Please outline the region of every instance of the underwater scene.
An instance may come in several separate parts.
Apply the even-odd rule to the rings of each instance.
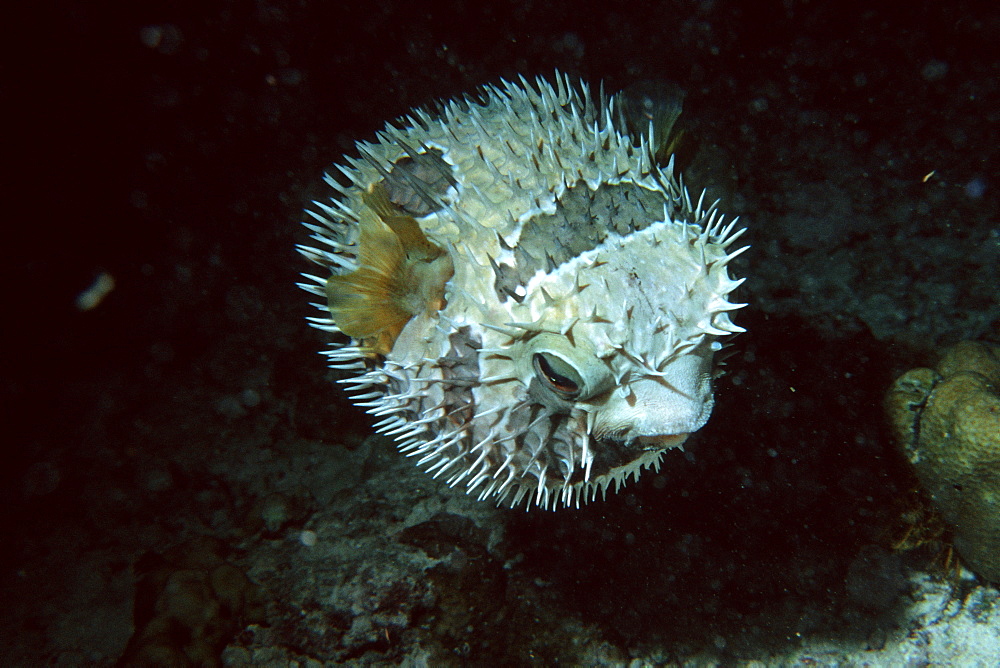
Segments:
[[[10,110],[9,310],[1,400],[5,408],[1,666],[998,666],[1000,649],[1000,9],[984,3],[745,2],[547,3],[150,2],[117,7],[61,0],[12,15],[4,91]]]

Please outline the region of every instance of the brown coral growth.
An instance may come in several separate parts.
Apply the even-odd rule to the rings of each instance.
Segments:
[[[994,582],[1000,582],[1000,392],[1000,346],[985,343],[963,342],[949,349],[934,369],[920,368],[909,371],[896,381],[886,397],[886,408],[898,442],[935,508],[954,531],[954,546],[965,563],[978,574]]]

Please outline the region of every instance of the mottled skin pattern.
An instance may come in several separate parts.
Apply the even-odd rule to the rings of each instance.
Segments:
[[[615,127],[612,101],[593,103],[586,88],[558,76],[554,86],[542,81],[485,88],[479,97],[448,103],[435,117],[421,110],[380,132],[376,142],[358,144],[361,157],[340,168],[347,181],[327,180],[340,194],[310,213],[319,224],[309,226],[318,245],[300,250],[326,271],[302,286],[323,299],[315,326],[352,339],[335,338],[330,364],[358,372],[348,383],[357,403],[382,420],[376,425],[427,470],[480,496],[544,506],[577,505],[653,464],[706,423],[713,405],[711,382],[719,339],[739,330],[727,313],[741,306],[726,299],[741,281],[730,279],[725,265],[741,251],[730,247],[739,234],[709,207],[693,204],[670,170],[656,166],[645,140],[635,140]]]

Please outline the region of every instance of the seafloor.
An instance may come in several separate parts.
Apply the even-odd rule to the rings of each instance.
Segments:
[[[11,11],[4,57],[7,289],[2,402],[5,412],[0,663],[5,666],[111,666],[124,654],[136,614],[146,621],[154,605],[134,579],[163,565],[154,555],[211,536],[262,609],[190,596],[225,666],[412,665],[995,665],[1000,652],[1000,591],[967,570],[946,565],[947,549],[934,540],[912,551],[893,550],[914,484],[888,438],[880,401],[893,378],[961,339],[1000,340],[1000,173],[1000,11],[995,3],[729,2],[261,2],[70,3]],[[683,120],[727,184],[726,205],[746,224],[752,249],[735,263],[746,308],[711,423],[659,470],[604,502],[556,513],[500,510],[432,481],[371,432],[369,418],[346,403],[318,354],[323,338],[305,325],[308,298],[293,286],[305,264],[294,252],[303,204],[319,194],[322,170],[406,109],[520,74],[550,74],[555,68],[615,90],[641,80],[674,80],[687,91]],[[115,288],[90,310],[79,310],[75,299],[104,273]],[[164,642],[191,640],[177,629]]]

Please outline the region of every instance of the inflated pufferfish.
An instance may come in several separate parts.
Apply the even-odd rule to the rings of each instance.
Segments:
[[[729,278],[727,264],[746,248],[730,249],[741,233],[709,207],[693,203],[669,167],[658,167],[647,137],[631,138],[616,120],[616,98],[593,100],[587,87],[557,73],[554,85],[543,80],[487,86],[476,96],[448,102],[435,114],[420,109],[357,146],[360,156],[337,166],[347,180],[325,179],[338,195],[307,212],[319,224],[307,224],[317,245],[299,250],[326,271],[301,286],[324,300],[314,326],[336,335],[329,366],[356,373],[343,381],[357,404],[382,420],[375,426],[428,471],[479,496],[551,508],[580,504],[652,466],[707,422],[713,405],[711,381],[720,338],[743,330],[730,321],[729,312],[742,306],[727,299],[742,281]]]

